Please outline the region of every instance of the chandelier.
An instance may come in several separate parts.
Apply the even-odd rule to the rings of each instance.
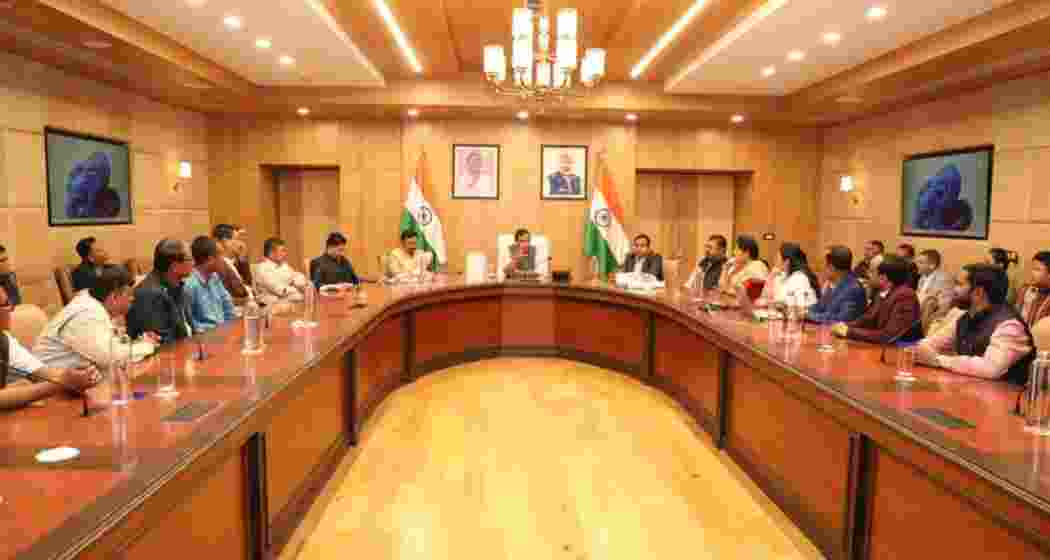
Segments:
[[[584,96],[584,88],[592,88],[600,82],[605,72],[605,49],[588,48],[581,62],[577,65],[577,11],[571,8],[560,9],[556,16],[557,33],[554,43],[554,52],[551,51],[551,23],[547,15],[542,15],[537,0],[529,0],[530,7],[514,9],[512,23],[512,52],[509,82],[507,78],[507,59],[502,45],[488,45],[484,47],[484,71],[486,80],[497,94],[517,97],[524,101],[563,101],[567,98]]]

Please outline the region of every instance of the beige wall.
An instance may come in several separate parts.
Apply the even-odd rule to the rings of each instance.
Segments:
[[[209,229],[208,196],[209,179],[206,117],[167,106],[7,54],[0,54],[0,139],[0,242],[7,247],[22,285],[24,299],[53,311],[60,303],[51,272],[54,266],[79,262],[73,248],[77,240],[88,235],[99,238],[113,256],[121,260],[133,257],[151,260],[154,243],[165,235],[188,239]],[[43,131],[44,126],[54,126],[129,141],[132,152],[132,181],[133,225],[48,228]],[[177,165],[180,160],[192,161],[194,177],[175,193]]]
[[[324,243],[334,224],[339,223],[339,171],[332,169],[286,169],[277,171],[277,195],[279,211],[279,222],[278,233],[288,244],[290,262],[297,268],[303,266],[304,260],[316,257],[323,251]]]
[[[1000,246],[1020,252],[1025,269],[1035,251],[1050,248],[1050,193],[1044,181],[1050,173],[1050,79],[1045,75],[1014,81],[956,98],[940,101],[826,130],[823,139],[824,151],[821,185],[821,243],[844,242],[858,252],[867,239],[881,239],[892,247],[905,239],[919,248],[935,248],[942,252],[950,269],[956,270],[964,264],[983,258],[989,247]],[[988,241],[905,238],[900,237],[900,201],[902,159],[910,154],[980,145],[995,144],[990,233]],[[857,187],[854,195],[838,192],[839,175],[852,173]]]
[[[815,249],[818,231],[814,220],[819,169],[819,136],[816,130],[781,130],[664,128],[584,122],[445,121],[425,119],[407,122],[373,121],[268,121],[213,118],[209,124],[210,157],[213,163],[211,202],[212,221],[237,221],[248,225],[255,253],[263,237],[277,232],[277,218],[269,214],[267,165],[339,166],[339,226],[350,239],[350,255],[357,268],[375,275],[377,254],[396,245],[404,188],[415,169],[420,153],[426,150],[430,173],[429,195],[445,226],[451,271],[461,270],[467,250],[485,250],[495,259],[495,235],[522,226],[552,237],[554,265],[578,269],[582,264],[582,221],[589,203],[540,200],[540,145],[545,144],[588,144],[592,177],[603,147],[624,206],[626,227],[630,234],[644,228],[657,238],[656,247],[665,253],[674,249],[653,220],[655,216],[675,214],[671,202],[662,191],[646,189],[637,179],[638,168],[753,170],[753,176],[731,179],[729,175],[694,177],[696,194],[684,199],[697,221],[687,235],[699,238],[708,232],[730,233],[734,226],[740,231],[777,233],[777,241],[762,244],[765,254],[786,238]],[[451,150],[454,143],[501,144],[500,200],[451,200]]]

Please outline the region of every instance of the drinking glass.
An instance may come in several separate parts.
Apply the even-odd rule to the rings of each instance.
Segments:
[[[1050,352],[1041,351],[1030,367],[1030,372],[1028,384],[1026,388],[1024,413],[1025,423],[1025,431],[1039,435],[1050,435],[1050,386]]]
[[[916,349],[913,347],[904,347],[898,349],[897,358],[897,373],[894,379],[904,382],[910,382],[916,379],[913,374],[914,367],[916,359]]]
[[[176,381],[177,373],[175,351],[174,345],[169,346],[158,353],[158,359],[157,388],[155,395],[162,398],[169,398],[177,396],[179,393],[176,388]]]
[[[822,323],[817,325],[816,329],[817,333],[817,348],[818,352],[827,353],[831,353],[835,352],[835,347],[831,324],[827,323]]]

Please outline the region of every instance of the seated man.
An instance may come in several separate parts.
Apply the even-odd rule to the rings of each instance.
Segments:
[[[222,266],[219,273],[224,286],[231,297],[241,299],[249,297],[250,290],[237,267],[239,255],[239,243],[233,239],[234,231],[231,225],[225,224],[218,224],[213,231],[213,236],[219,247],[222,260]]]
[[[430,261],[429,254],[418,251],[418,236],[414,230],[401,231],[400,238],[401,247],[395,249],[388,254],[384,264],[385,268],[384,274],[388,278],[393,279],[419,276],[426,268]]]
[[[359,280],[349,260],[345,255],[347,240],[341,233],[333,232],[327,237],[325,254],[312,260],[310,264],[310,276],[315,285],[319,289],[323,286],[333,286],[344,288],[359,284]]]
[[[911,270],[912,278],[910,284],[913,290],[917,290],[920,274],[917,264],[915,263],[916,255],[915,247],[908,243],[901,243],[896,250],[896,255],[900,258],[908,262]]]
[[[1023,288],[1019,297],[1021,315],[1028,327],[1032,328],[1045,317],[1050,316],[1050,251],[1042,251],[1035,254],[1032,260],[1031,277],[1031,282]]]
[[[133,339],[150,331],[156,334],[160,343],[168,343],[190,336],[192,332],[187,314],[183,283],[193,270],[193,260],[184,242],[175,239],[167,238],[159,242],[155,248],[153,269],[141,283],[134,289],[134,299],[127,315],[127,332]]]
[[[879,344],[884,344],[895,338],[905,341],[912,341],[921,337],[920,308],[915,293],[909,286],[911,272],[907,262],[894,256],[886,256],[879,265],[877,278],[880,290],[869,309],[857,320],[850,322],[838,322],[831,328],[837,336]]]
[[[191,246],[195,267],[185,281],[183,290],[190,323],[194,333],[201,333],[215,328],[225,322],[233,320],[237,317],[231,297],[223,285],[220,272],[226,265],[219,253],[218,246],[214,239],[206,236],[199,236],[193,242]]]
[[[157,339],[155,334],[146,332],[142,341],[136,342],[129,349],[127,345],[115,346],[113,342],[114,334],[112,318],[124,316],[131,305],[133,278],[123,266],[105,265],[102,269],[102,273],[91,288],[78,293],[62,311],[49,321],[34,346],[34,354],[44,363],[51,367],[82,368],[94,365],[106,368],[116,357],[110,352],[117,352],[125,358],[132,352],[133,359],[138,360],[154,352]]]
[[[72,288],[74,293],[90,288],[101,271],[101,267],[107,264],[109,259],[108,254],[97,240],[93,236],[79,240],[76,246],[76,251],[82,262],[71,273]]]
[[[93,367],[82,369],[65,369],[48,367],[28,351],[13,337],[9,334],[11,312],[14,306],[10,303],[4,290],[0,290],[0,359],[0,409],[9,409],[23,406],[34,401],[47,398],[59,393],[64,389],[60,385],[45,382],[29,383],[33,379],[25,377],[30,374],[47,378],[78,391],[83,391],[96,385],[101,381],[101,374]],[[21,378],[24,381],[13,381]]]
[[[279,300],[300,301],[304,298],[302,290],[307,286],[307,279],[303,274],[293,269],[287,262],[288,249],[284,240],[277,238],[269,238],[264,243],[264,259],[256,267],[257,276],[255,280],[257,292],[256,297],[267,304],[273,303]]]
[[[536,251],[535,247],[531,245],[531,233],[526,229],[518,229],[515,233],[515,243],[508,247],[508,251],[510,258],[507,264],[503,267],[503,271],[506,278],[511,278],[524,276],[536,272]]]
[[[705,244],[705,256],[698,263],[686,284],[687,289],[717,290],[723,267],[726,262],[727,240],[723,235],[711,235]]]
[[[938,331],[920,342],[917,349],[918,359],[924,363],[964,375],[992,379],[1000,379],[1021,385],[1026,382],[1034,347],[1032,336],[1016,309],[1005,303],[1009,282],[1004,272],[993,265],[983,264],[966,265],[956,280],[955,297],[956,308]]]
[[[837,245],[829,248],[825,256],[826,267],[825,272],[826,279],[830,287],[824,290],[818,302],[808,309],[807,319],[819,323],[848,323],[857,319],[863,314],[867,303],[866,292],[851,269],[853,256],[851,251],[848,247]]]
[[[917,297],[922,307],[924,330],[932,333],[936,327],[952,308],[954,304],[954,280],[951,274],[941,268],[942,258],[939,251],[931,249],[922,251],[916,260],[916,264],[919,274]]]
[[[659,280],[663,280],[663,266],[662,256],[652,251],[650,238],[644,234],[639,234],[633,239],[632,252],[627,256],[623,267],[623,271],[629,273],[647,273],[653,275]]]
[[[9,304],[13,306],[21,305],[22,300],[16,276],[10,264],[10,260],[5,247],[0,244],[0,288],[6,292]]]
[[[871,278],[877,275],[877,269],[882,260],[885,247],[882,241],[878,240],[871,240],[866,243],[864,247],[864,258],[858,263],[853,272],[864,287],[868,288],[868,284]]]

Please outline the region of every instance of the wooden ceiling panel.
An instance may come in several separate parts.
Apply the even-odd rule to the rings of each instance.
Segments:
[[[470,73],[483,71],[483,47],[488,44],[502,44],[507,51],[509,58],[510,48],[511,20],[514,7],[523,6],[522,0],[486,0],[482,2],[475,0],[444,0],[451,36],[454,37],[462,71]]]
[[[635,0],[624,2],[625,12],[621,22],[611,30],[611,35],[607,40],[607,73],[610,80],[624,80],[629,79],[630,70],[677,20],[686,13],[696,0]],[[689,33],[698,21],[694,20],[693,25],[683,31],[675,42],[670,45],[655,62],[676,48],[676,43]],[[654,73],[651,66],[640,79],[644,81],[662,81],[666,76]],[[713,3],[731,2],[736,0],[713,0]]]
[[[423,77],[449,77],[460,73],[460,61],[450,30],[450,24],[445,4],[448,0],[385,0],[424,69]],[[371,1],[357,0],[325,0],[327,6],[337,21],[376,67],[389,79],[417,76],[403,57],[394,38]]]

